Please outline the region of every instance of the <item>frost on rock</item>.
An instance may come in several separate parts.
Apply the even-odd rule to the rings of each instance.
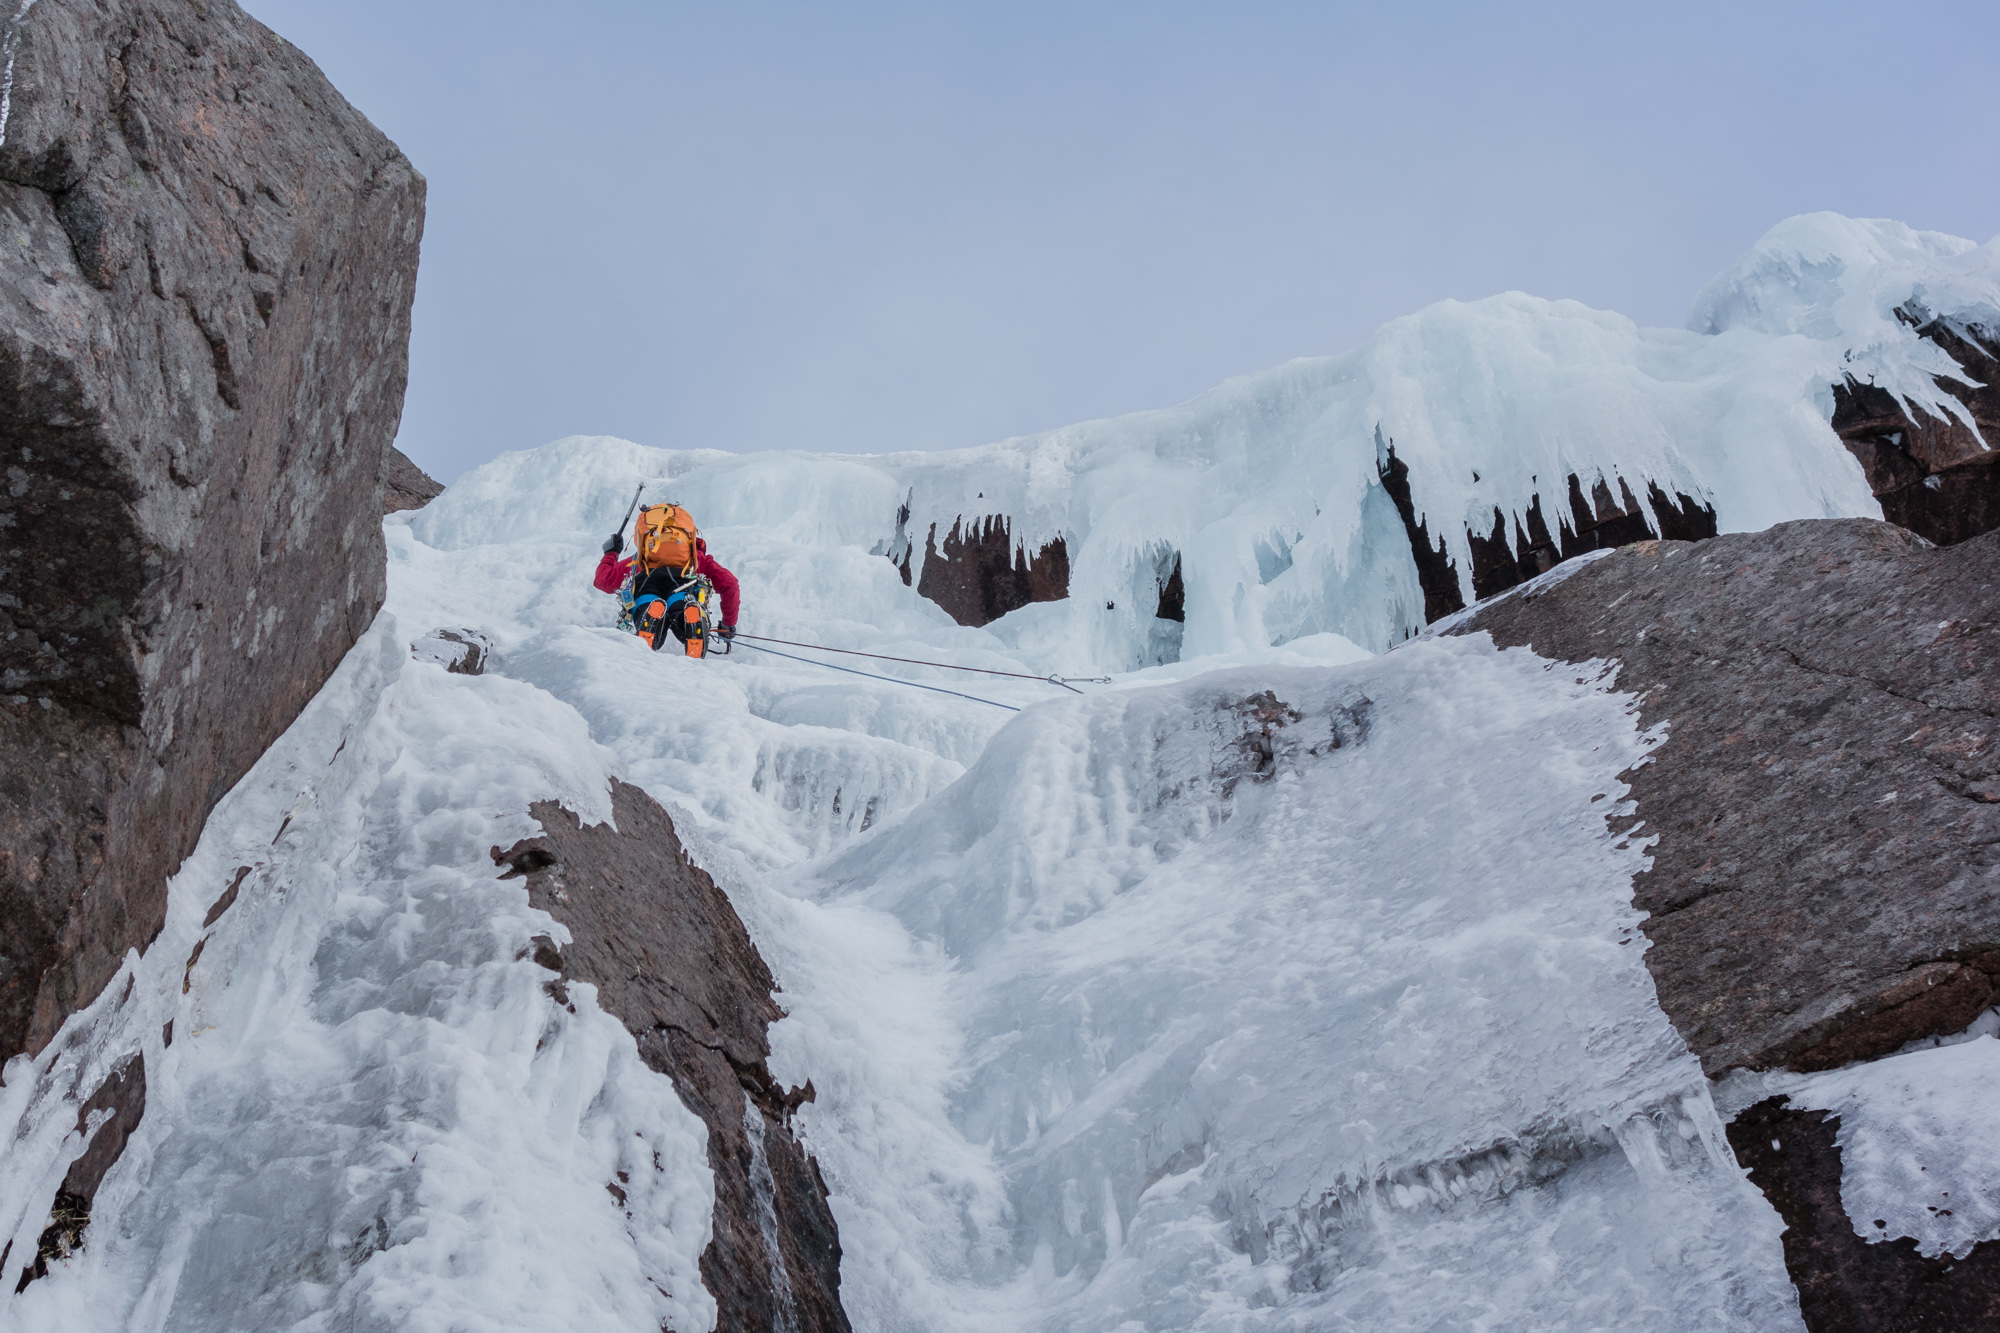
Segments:
[[[1965,1257],[1975,1244],[2000,1239],[2000,1144],[1992,1132],[1995,1106],[2000,1106],[2000,1041],[1988,1034],[1974,1040],[1905,1053],[1804,1079],[1796,1087],[1779,1080],[1794,1106],[1831,1113],[1840,1119],[1837,1141],[1842,1164],[1841,1201],[1858,1234],[1871,1242],[1913,1237],[1922,1255]]]

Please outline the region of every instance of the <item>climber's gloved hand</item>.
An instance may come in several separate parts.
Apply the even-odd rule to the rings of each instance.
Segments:
[[[615,554],[621,552],[624,542],[622,532],[614,532],[607,540],[602,549],[607,554]]]
[[[726,623],[719,626],[718,632],[721,638],[727,641],[733,641],[736,634],[736,626],[731,623]]]

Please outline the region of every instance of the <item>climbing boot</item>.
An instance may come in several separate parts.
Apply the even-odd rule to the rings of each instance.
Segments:
[[[686,647],[686,656],[697,658],[704,656],[706,633],[705,617],[702,608],[691,598],[682,606],[683,624],[682,637]]]
[[[638,608],[635,618],[637,635],[654,651],[659,651],[670,632],[665,602],[656,597],[645,602]]]

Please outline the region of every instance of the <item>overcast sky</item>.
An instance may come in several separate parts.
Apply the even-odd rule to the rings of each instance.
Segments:
[[[1373,5],[1218,3],[777,4],[480,0],[247,0],[249,10],[305,50],[429,177],[429,202],[401,447],[445,481],[495,454],[575,433],[611,433],[656,446],[881,450],[962,446],[1186,399],[1229,376],[1356,346],[1385,321],[1434,301],[1520,289],[1678,327],[1697,288],[1784,216],[1825,208],[1988,240],[2000,227],[1994,96],[2000,4]]]

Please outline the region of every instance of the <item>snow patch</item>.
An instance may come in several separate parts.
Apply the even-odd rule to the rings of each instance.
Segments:
[[[1995,1106],[2000,1106],[2000,1048],[1990,1015],[1982,1021],[1988,1031],[1974,1037],[1812,1075],[1778,1073],[1764,1076],[1763,1095],[1787,1095],[1796,1107],[1838,1115],[1842,1204],[1857,1234],[1872,1242],[1912,1237],[1923,1255],[1964,1257],[1975,1244],[2000,1239],[2000,1144],[1993,1132]]]

